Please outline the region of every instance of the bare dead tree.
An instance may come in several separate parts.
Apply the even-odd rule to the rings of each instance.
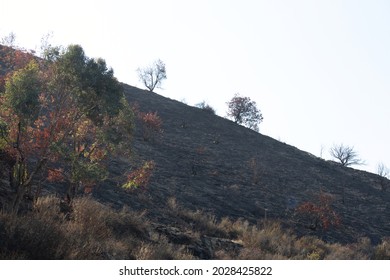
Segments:
[[[17,47],[16,46],[16,37],[15,33],[12,32],[7,35],[1,38],[0,40],[0,44],[13,48]]]
[[[363,160],[359,158],[358,154],[354,149],[353,147],[345,146],[342,144],[338,145],[335,145],[330,149],[330,153],[332,157],[338,160],[342,166],[360,165],[364,165],[365,164]]]
[[[379,163],[377,167],[377,174],[381,176],[381,177],[385,177],[386,178],[390,175],[390,171],[383,163]]]
[[[165,64],[159,59],[158,59],[150,66],[143,68],[138,68],[137,70],[140,81],[142,81],[146,88],[147,88],[152,92],[156,87],[160,88],[162,81],[166,79],[167,77]]]
[[[383,163],[379,163],[377,167],[377,173],[380,177],[380,181],[379,182],[381,186],[382,191],[384,191],[388,188],[390,184],[389,183],[390,172],[389,168],[386,167]]]

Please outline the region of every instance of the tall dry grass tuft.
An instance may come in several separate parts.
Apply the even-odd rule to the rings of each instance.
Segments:
[[[390,260],[390,237],[386,237],[388,238],[384,238],[380,244],[376,246],[374,254],[374,259],[381,260]]]
[[[4,259],[131,259],[135,257],[138,244],[142,241],[147,241],[148,233],[148,222],[144,217],[144,213],[136,213],[125,210],[115,211],[89,198],[78,198],[73,201],[70,213],[61,213],[60,200],[55,197],[42,197],[36,201],[33,211],[22,216],[18,216],[4,212],[0,213],[0,257]]]
[[[19,259],[56,259],[64,257],[64,253],[61,249],[62,241],[64,238],[64,233],[61,228],[60,224],[64,220],[62,215],[53,215],[48,206],[52,200],[48,199],[45,201],[41,201],[39,204],[40,211],[35,211],[23,216],[18,216],[12,213],[0,212],[0,247],[4,258]],[[56,211],[55,207],[53,204],[53,211]]]
[[[160,236],[157,241],[153,243],[147,243],[143,242],[139,245],[135,251],[135,258],[139,260],[191,260],[195,257],[189,253],[184,246],[173,245],[168,242],[168,240]]]
[[[221,229],[215,216],[200,210],[195,210],[195,211],[187,209],[178,204],[175,198],[173,197],[168,199],[167,204],[168,207],[172,212],[175,216],[183,220],[185,224],[189,225],[190,229],[197,232],[197,234],[201,234],[206,235],[221,237],[227,237],[225,231]]]
[[[280,224],[276,222],[266,222],[262,227],[254,225],[246,227],[246,230],[241,233],[239,237],[242,241],[244,248],[239,256],[240,259],[285,259],[291,257],[293,253],[292,249],[295,236],[287,231],[282,229]]]

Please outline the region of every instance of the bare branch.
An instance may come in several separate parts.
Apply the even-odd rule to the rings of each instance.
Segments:
[[[1,38],[0,41],[1,44],[9,47],[14,48],[16,47],[16,37],[15,33],[12,32],[7,35]]]
[[[390,172],[390,171],[383,163],[379,163],[377,167],[377,174],[382,177],[387,178],[389,178]]]
[[[354,149],[353,147],[345,146],[342,144],[338,145],[334,145],[330,150],[330,152],[331,156],[339,161],[341,165],[345,166],[358,165],[364,165],[365,163],[364,161],[359,158],[358,154]]]
[[[390,171],[383,163],[379,163],[377,167],[377,173],[380,177],[379,183],[382,191],[386,191],[389,187],[390,185],[389,181],[390,177]]]
[[[150,66],[143,68],[138,68],[137,70],[140,81],[142,81],[146,88],[147,88],[152,92],[156,87],[160,88],[162,81],[166,79],[167,78],[165,65],[160,59],[156,61],[155,61],[152,66]]]

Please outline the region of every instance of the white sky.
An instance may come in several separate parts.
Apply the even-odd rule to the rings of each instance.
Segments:
[[[262,133],[319,156],[322,148],[324,158],[329,158],[328,150],[333,144],[343,143],[354,147],[368,164],[360,168],[375,172],[379,161],[390,167],[390,134],[389,130],[390,110],[390,1],[372,0],[360,1],[304,0],[242,0],[174,1],[144,0],[132,1],[116,0],[106,1],[0,0],[0,38],[14,31],[18,45],[28,48],[38,47],[43,35],[53,31],[52,43],[63,45],[74,43],[82,45],[89,57],[103,57],[114,70],[120,81],[142,87],[136,76],[136,69],[146,65],[159,58],[166,63],[168,78],[163,85],[164,90],[155,90],[159,94],[179,100],[184,100],[191,105],[204,100],[216,109],[219,115],[226,116],[226,102],[237,92],[256,101],[264,116],[264,121],[259,128]]]

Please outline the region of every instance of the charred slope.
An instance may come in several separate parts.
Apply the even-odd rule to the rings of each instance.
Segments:
[[[113,181],[104,182],[94,192],[94,196],[103,202],[116,208],[126,206],[137,209],[146,209],[150,219],[161,224],[175,224],[179,222],[176,214],[167,207],[167,201],[173,197],[184,207],[194,210],[198,209],[214,215],[218,218],[227,216],[233,219],[243,218],[254,223],[267,217],[281,220],[285,225],[292,226],[300,234],[316,234],[328,240],[342,242],[351,242],[362,236],[368,236],[375,242],[385,236],[390,236],[390,191],[381,191],[382,179],[377,175],[341,166],[332,162],[325,161],[289,145],[280,142],[197,108],[124,84],[125,93],[130,103],[138,102],[141,110],[155,112],[162,118],[164,132],[162,136],[151,141],[143,141],[142,128],[138,126],[134,139],[134,162],[124,162],[120,159],[112,159],[110,168],[113,174],[121,174],[126,171],[125,167],[144,160],[155,160],[156,169],[148,189],[131,192],[125,191]],[[325,233],[308,229],[295,218],[294,209],[303,202],[314,201],[321,192],[332,195],[334,201],[333,208],[341,217],[341,226]],[[12,193],[7,182],[9,169],[4,156],[0,153],[0,207],[9,203]],[[4,57],[10,49],[0,45],[0,76],[8,72]],[[55,191],[55,186],[46,186],[48,190]]]
[[[298,234],[316,234],[329,241],[350,242],[364,236],[371,238],[373,242],[378,242],[382,237],[390,235],[390,195],[389,191],[381,191],[380,176],[371,173],[343,167],[335,163],[323,160],[289,145],[285,144],[202,110],[128,85],[123,85],[129,102],[139,104],[141,110],[155,112],[163,119],[164,134],[159,138],[152,141],[144,141],[139,127],[134,138],[134,152],[137,159],[152,160],[156,161],[156,169],[150,184],[146,190],[128,193],[108,182],[94,193],[102,201],[116,207],[126,205],[138,209],[146,209],[151,220],[161,223],[176,224],[176,216],[168,211],[167,202],[171,196],[187,208],[213,214],[218,218],[227,216],[233,219],[242,218],[255,223],[266,217],[281,220],[283,224],[294,227]],[[326,232],[310,230],[297,220],[293,210],[301,203],[315,200],[320,193],[330,194],[333,199],[333,208],[341,218],[341,226]],[[111,168],[114,173],[124,173],[119,160],[113,160]]]

